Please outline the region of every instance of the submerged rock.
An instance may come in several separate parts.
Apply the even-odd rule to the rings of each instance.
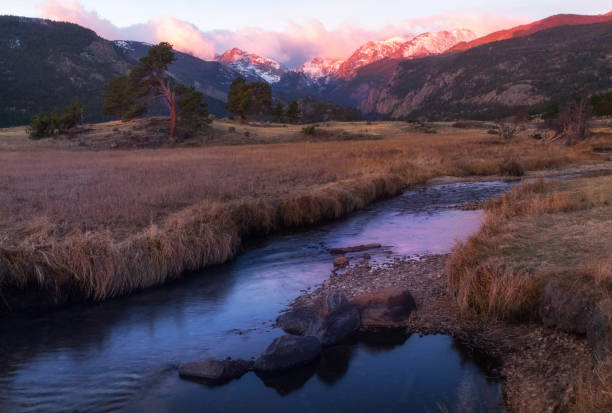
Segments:
[[[366,250],[373,249],[381,248],[381,244],[375,243],[373,244],[360,245],[356,246],[339,248],[333,248],[330,250],[331,254],[344,254],[352,252],[358,252]]]
[[[398,288],[388,288],[354,298],[353,301],[359,309],[362,327],[392,327],[400,324],[408,320],[412,311],[417,309],[416,303],[409,291]]]
[[[179,373],[180,377],[203,379],[208,381],[221,383],[240,378],[253,368],[253,362],[240,359],[232,360],[207,360],[202,362],[186,363],[179,366]]]
[[[336,257],[333,261],[334,266],[337,267],[345,267],[349,266],[349,260],[345,257]]]
[[[261,373],[271,373],[278,372],[305,365],[315,360],[321,352],[321,343],[316,337],[308,336],[301,336],[285,335],[275,339],[255,362],[254,367],[255,371]]]

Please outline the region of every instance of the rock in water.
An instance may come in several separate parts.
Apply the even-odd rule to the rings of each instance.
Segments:
[[[354,298],[353,301],[359,309],[362,327],[387,327],[400,326],[409,319],[411,312],[417,309],[415,301],[409,291],[398,288],[388,288]]]
[[[316,337],[308,336],[299,336],[285,335],[275,339],[255,362],[254,367],[255,371],[262,373],[273,373],[308,364],[316,359],[321,352],[321,344]]]
[[[360,323],[359,310],[354,304],[350,303],[346,297],[341,292],[333,292],[317,299],[313,306],[298,307],[278,317],[276,324],[289,333],[317,337],[323,346],[330,346],[340,342],[359,329]]]
[[[234,379],[237,379],[253,368],[253,362],[240,359],[234,360],[207,360],[202,362],[186,363],[179,366],[179,375],[183,377],[202,379],[217,383],[227,382]]]
[[[350,247],[336,248],[332,248],[330,251],[331,254],[347,254],[345,253],[364,251],[364,250],[381,248],[381,244],[376,243],[374,244],[370,244],[354,246]]]
[[[332,312],[326,317],[321,325],[308,332],[317,337],[321,343],[325,347],[334,345],[342,341],[360,329],[360,316],[358,308],[355,305],[348,303],[338,308]]]
[[[315,311],[313,307],[308,307],[304,306],[302,307],[298,307],[280,315],[277,319],[276,324],[289,334],[304,335],[311,327],[313,325],[320,322],[320,315]]]
[[[333,260],[334,267],[345,267],[349,266],[349,260],[345,257],[338,257]]]

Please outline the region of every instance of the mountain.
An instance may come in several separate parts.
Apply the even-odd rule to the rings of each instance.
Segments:
[[[28,123],[32,115],[41,111],[51,111],[68,104],[73,97],[78,97],[83,101],[86,113],[99,113],[102,102],[102,93],[105,82],[127,72],[135,62],[125,58],[114,44],[99,37],[92,31],[74,24],[53,22],[46,20],[7,16],[0,16],[0,91],[0,126],[10,126]]]
[[[542,30],[548,29],[565,25],[580,25],[598,23],[612,20],[612,11],[604,15],[590,15],[560,14],[554,15],[544,19],[527,24],[514,27],[509,29],[498,31],[471,41],[464,41],[454,46],[450,51],[460,51],[465,50],[485,44],[517,37],[522,37],[530,35]]]
[[[77,97],[83,102],[86,121],[98,121],[110,119],[100,114],[104,84],[114,78],[127,73],[147,52],[150,45],[144,43],[125,41],[112,42],[99,37],[95,32],[75,24],[39,19],[10,16],[0,16],[0,123],[0,127],[28,124],[33,115],[42,111],[49,112],[61,108]],[[239,73],[217,62],[207,62],[186,54],[176,52],[177,61],[169,67],[170,74],[183,83],[194,86],[207,95],[205,99],[212,114],[225,115],[224,101],[231,82]]]
[[[391,56],[396,54],[409,39],[402,37],[396,37],[381,41],[370,41],[360,47],[347,59],[340,65],[335,75],[341,78],[349,78],[353,76],[359,68]]]
[[[340,78],[349,79],[355,76],[360,68],[384,59],[411,59],[443,53],[458,43],[473,40],[478,36],[469,29],[454,29],[456,30],[428,33],[424,33],[412,38],[400,37],[395,37],[382,41],[370,41],[360,47],[346,60],[341,60],[317,57],[295,69],[298,72],[304,73],[309,79],[316,81],[327,79],[325,83],[329,83],[330,78]]]
[[[458,43],[470,41],[477,37],[476,33],[468,29],[455,29],[450,31],[445,31],[426,33],[417,36],[404,44],[396,54],[389,56],[391,58],[398,58],[411,59],[444,53],[450,49]]]
[[[554,99],[564,99],[582,88],[587,88],[593,92],[611,90],[612,84],[612,21],[582,25],[562,26],[540,31],[530,35],[495,42],[472,48],[463,52],[446,54],[398,62],[390,77],[383,82],[372,83],[372,76],[381,77],[388,76],[390,72],[376,67],[363,67],[355,78],[335,92],[340,95],[344,91],[361,89],[362,93],[353,100],[352,104],[358,104],[362,112],[400,118],[424,116],[442,118],[468,117],[488,111],[499,105],[508,106],[531,105],[544,103]]]
[[[311,80],[317,81],[321,79],[325,79],[336,74],[345,60],[317,57],[306,62],[294,70],[297,72],[302,73]]]
[[[279,63],[271,59],[259,56],[255,54],[251,54],[237,48],[233,48],[220,55],[216,56],[215,60],[220,63],[231,68],[245,77],[249,80],[249,78],[256,78],[264,80],[271,84],[279,82],[282,76],[285,72]]]

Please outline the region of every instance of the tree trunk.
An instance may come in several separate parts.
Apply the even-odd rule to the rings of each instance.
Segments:
[[[170,136],[173,140],[176,136],[176,123],[177,119],[176,108],[176,99],[175,92],[170,85],[170,81],[165,82],[163,78],[159,77],[158,80],[162,92],[165,97],[168,107],[170,114],[171,121]]]
[[[176,134],[176,122],[177,118],[176,113],[176,105],[174,97],[174,93],[172,96],[172,101],[170,105],[170,109],[171,125],[170,134],[172,138],[175,138]]]

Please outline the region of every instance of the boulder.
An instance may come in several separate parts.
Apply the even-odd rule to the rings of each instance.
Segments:
[[[347,302],[346,304],[336,309],[323,319],[322,324],[313,326],[306,334],[312,335],[318,338],[323,346],[331,346],[342,341],[360,329],[360,316],[358,308],[354,305]]]
[[[594,357],[598,360],[603,360],[607,357],[612,356],[612,300],[609,299],[601,301],[593,311],[593,313],[587,328],[587,338],[591,346]]]
[[[387,327],[400,326],[409,319],[411,312],[417,309],[415,301],[409,291],[399,288],[388,288],[356,297],[352,301],[358,308],[360,313],[361,323],[362,327]]]
[[[277,338],[272,342],[261,356],[255,361],[254,368],[256,372],[263,373],[274,373],[305,365],[315,360],[321,352],[321,343],[316,337],[308,336],[301,336],[285,335]]]
[[[229,360],[207,360],[202,362],[198,362],[181,364],[178,370],[181,377],[201,379],[213,382],[227,382],[234,379],[238,379],[253,368],[253,362],[240,359]]]
[[[304,307],[297,307],[287,312],[280,315],[276,320],[276,324],[289,334],[304,335],[311,327],[311,326],[320,322],[320,316],[313,307],[302,306]]]
[[[341,292],[333,292],[315,300],[312,306],[297,307],[278,317],[276,324],[289,333],[317,337],[323,346],[330,346],[340,342],[359,329],[360,323],[359,310],[354,304],[350,303],[346,297]]]
[[[337,267],[345,267],[349,266],[349,260],[345,257],[336,257],[333,261],[334,266]]]
[[[543,324],[549,327],[553,327],[571,333],[582,334],[586,334],[587,330],[587,326],[591,320],[595,303],[591,295],[577,288],[572,288],[564,285],[560,282],[555,281],[551,281],[543,288],[538,305],[538,314]]]

